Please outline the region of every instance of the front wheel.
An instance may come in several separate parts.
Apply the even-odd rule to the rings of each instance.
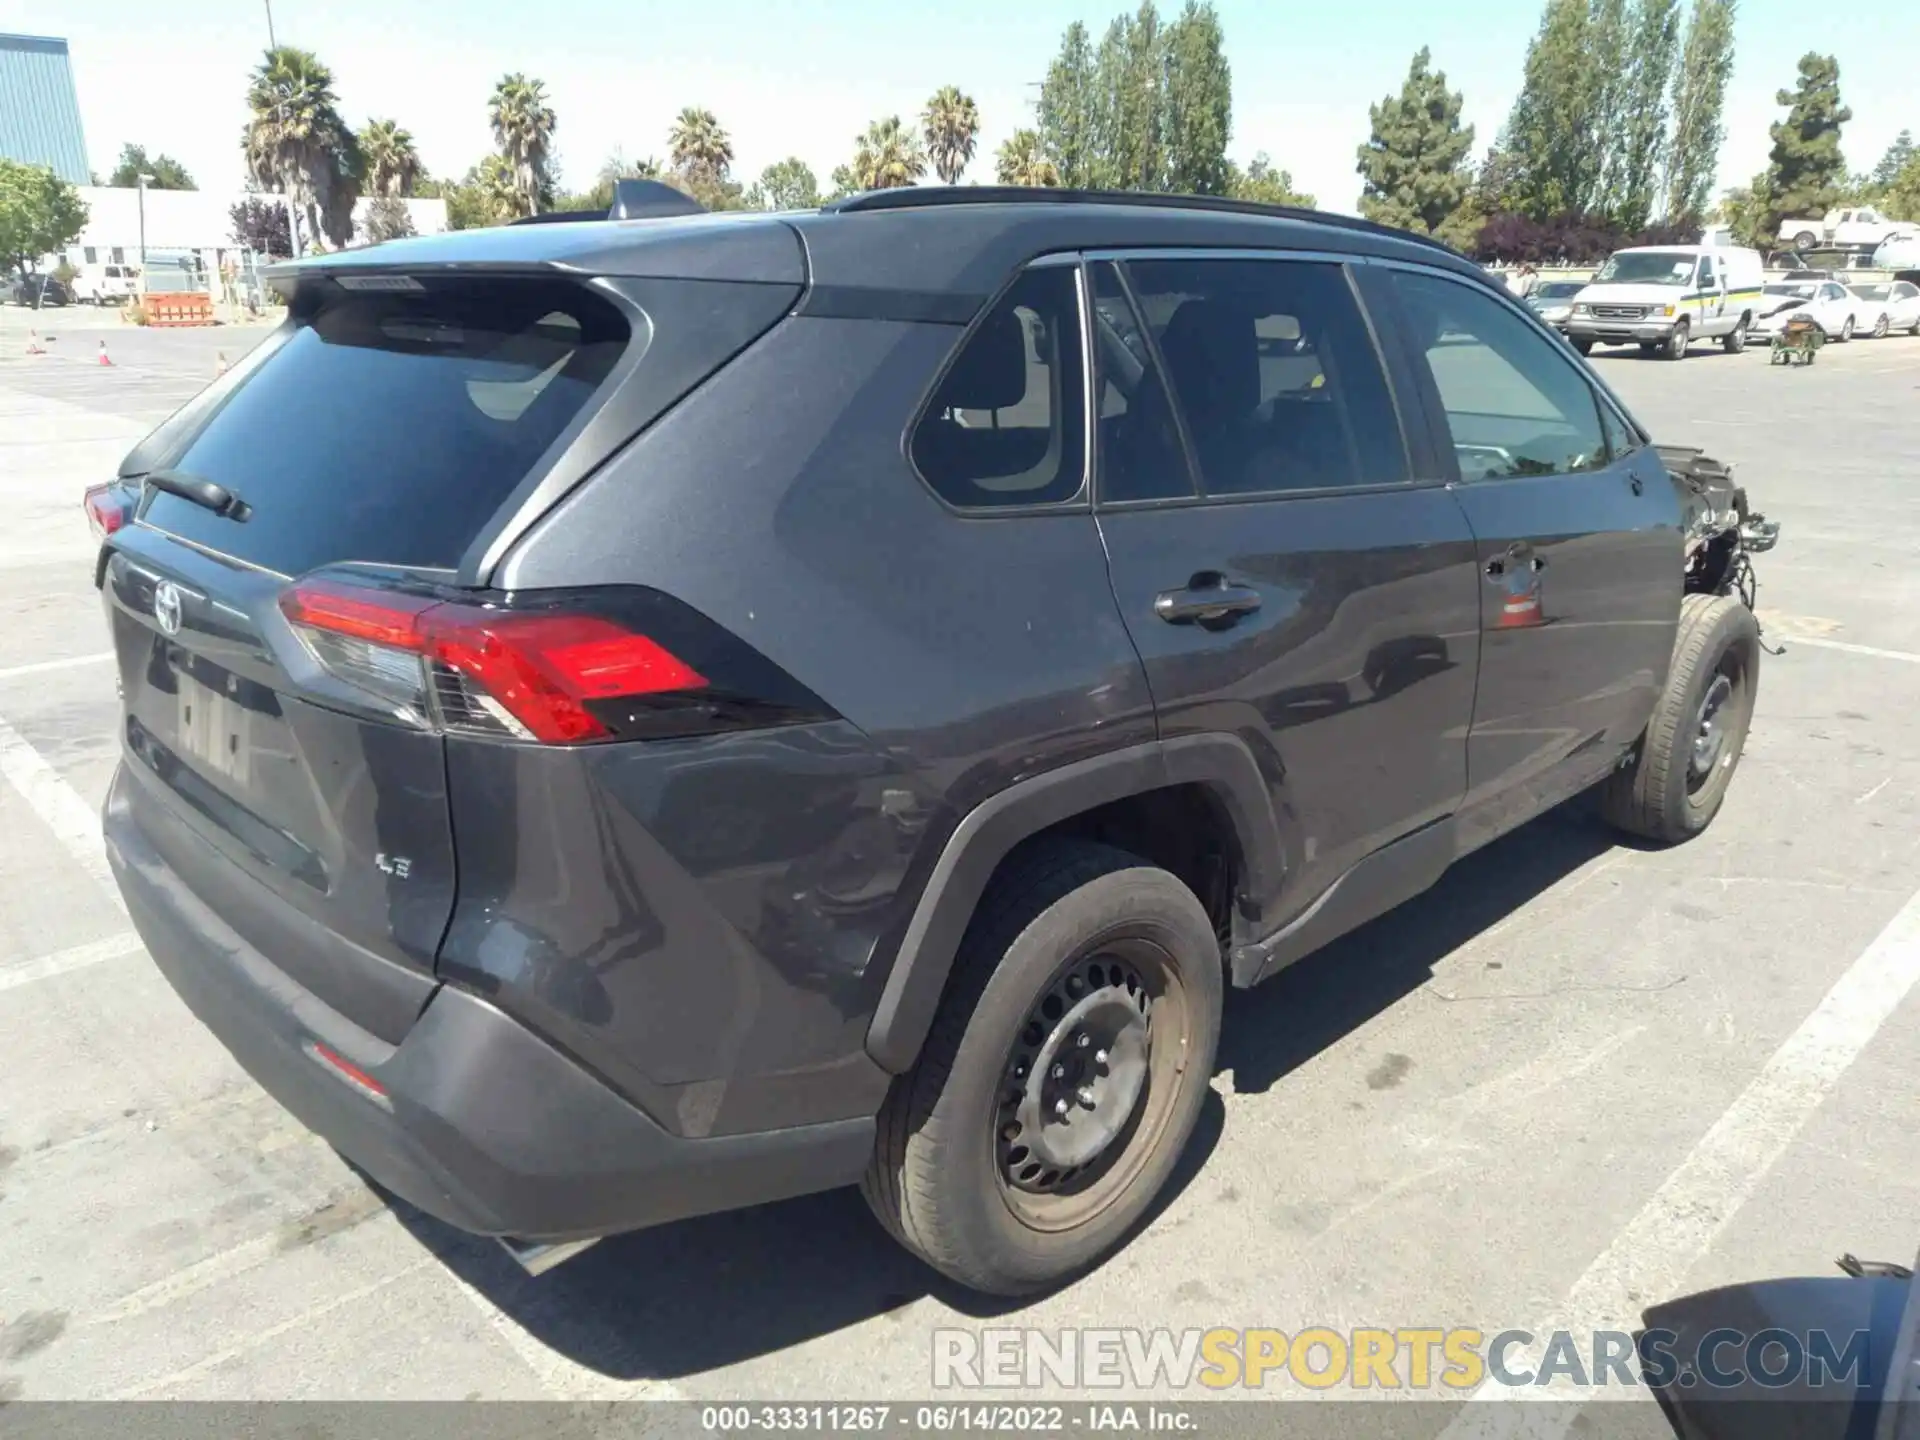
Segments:
[[[1722,339],[1723,348],[1727,353],[1734,354],[1742,353],[1746,345],[1748,333],[1748,321],[1743,317],[1737,324],[1734,330]]]
[[[1844,322],[1838,334],[1837,340],[1842,343],[1850,341],[1853,337],[1855,329],[1855,320],[1850,314]]]
[[[1594,346],[1594,341],[1586,338],[1575,338],[1571,342],[1576,351],[1583,356],[1589,356]]]
[[[1671,360],[1679,360],[1685,358],[1690,342],[1690,333],[1687,321],[1681,320],[1674,328],[1664,345],[1663,352],[1664,358]]]
[[[1871,338],[1882,339],[1887,336],[1891,328],[1889,317],[1883,313],[1877,319],[1870,333]]]
[[[896,1081],[879,1117],[875,1154],[861,1189],[873,1211],[893,1236],[944,1274],[979,1291],[1010,1296],[1039,1290],[1093,1266],[1122,1244],[1167,1181],[1205,1102],[1218,1039],[1224,983],[1219,943],[1208,914],[1191,890],[1172,874],[1113,847],[1084,841],[1042,840],[1017,851],[996,873],[963,940],[946,993],[915,1068]]]
[[[1753,614],[1736,596],[1685,595],[1668,680],[1631,764],[1614,772],[1601,786],[1601,810],[1608,823],[1630,834],[1664,844],[1680,843],[1706,830],[1719,811],[1738,763],[1751,722],[1758,684],[1759,626]]]
[[[1794,246],[1797,251],[1806,251],[1812,249],[1816,241],[1816,237],[1811,231],[1803,231],[1796,234],[1794,238]]]

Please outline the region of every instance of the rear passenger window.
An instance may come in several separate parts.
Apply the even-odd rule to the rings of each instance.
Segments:
[[[1097,449],[1100,495],[1103,503],[1187,498],[1196,493],[1173,408],[1146,339],[1112,262],[1100,262],[1093,267],[1095,373],[1100,400]]]
[[[1415,345],[1424,355],[1448,421],[1462,479],[1477,480],[1572,473],[1602,468],[1608,463],[1608,444],[1602,433],[1598,400],[1576,361],[1561,345],[1475,285],[1419,274],[1397,271],[1393,278]]]
[[[1126,271],[1177,398],[1207,495],[1237,495],[1396,483],[1407,480],[1407,461],[1397,417],[1371,338],[1345,277],[1338,265],[1284,260],[1167,260],[1130,263]]]
[[[1084,382],[1076,273],[1072,266],[1049,266],[1029,270],[1019,278],[963,343],[913,434],[909,449],[916,468],[940,496],[957,507],[972,509],[1059,502],[1071,499],[1081,491],[1085,470]]]

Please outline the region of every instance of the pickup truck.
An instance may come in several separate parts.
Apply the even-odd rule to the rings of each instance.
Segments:
[[[1910,224],[1889,220],[1870,206],[1831,210],[1819,219],[1807,218],[1785,220],[1778,237],[1798,251],[1829,249],[1870,252],[1899,231],[1912,228]]]

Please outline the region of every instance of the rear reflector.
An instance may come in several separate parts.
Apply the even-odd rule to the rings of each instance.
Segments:
[[[376,1103],[391,1108],[387,1089],[365,1071],[343,1057],[330,1047],[318,1041],[307,1041],[303,1047],[310,1056],[362,1094]]]
[[[609,738],[614,732],[588,709],[593,701],[699,691],[707,679],[653,640],[599,616],[546,611],[518,612],[318,581],[300,583],[281,596],[281,607],[321,664],[340,679],[396,703],[413,720],[453,731],[566,745]]]
[[[83,508],[95,536],[102,539],[115,533],[131,520],[134,496],[126,487],[113,481],[90,487],[83,494]]]

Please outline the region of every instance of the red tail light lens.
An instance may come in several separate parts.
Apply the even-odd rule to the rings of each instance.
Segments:
[[[83,494],[83,508],[95,536],[102,539],[115,533],[131,520],[133,508],[133,497],[126,487],[114,482],[90,486]]]
[[[412,719],[454,731],[562,745],[609,738],[614,732],[588,708],[592,701],[702,690],[705,677],[650,638],[595,615],[497,610],[324,582],[305,582],[284,594],[280,605],[322,665],[339,678],[398,704]]]

